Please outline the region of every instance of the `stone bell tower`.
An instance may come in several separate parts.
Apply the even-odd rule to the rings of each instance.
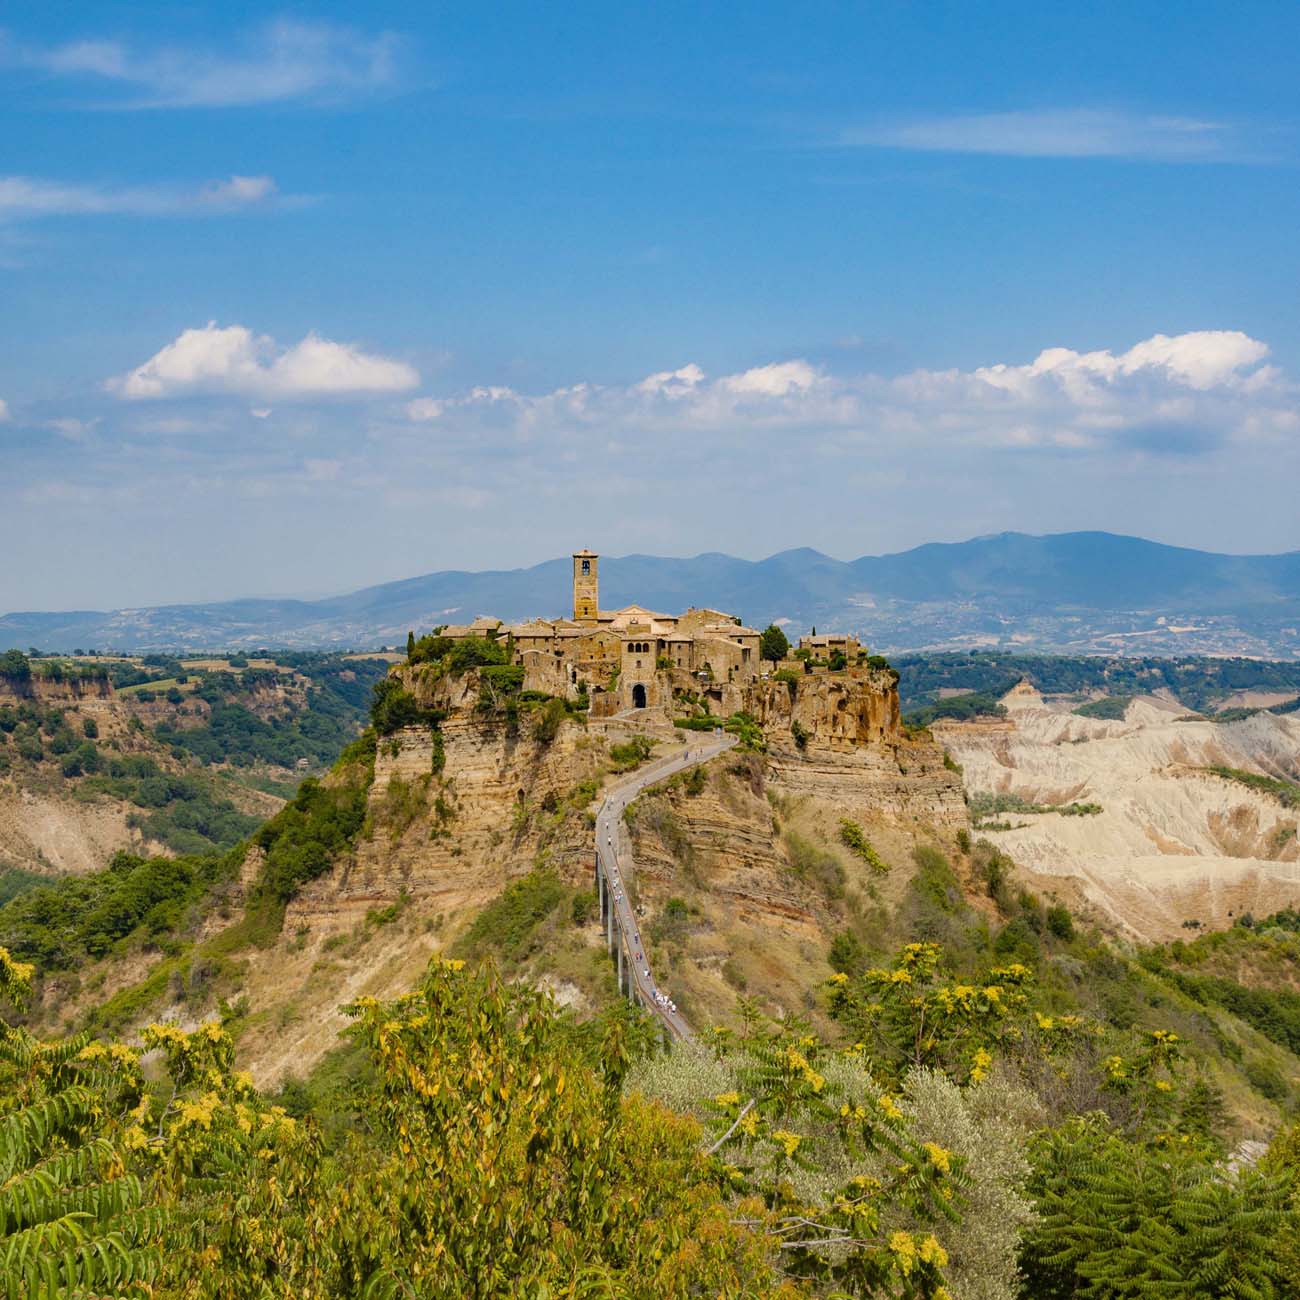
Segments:
[[[598,587],[598,554],[585,549],[573,554],[573,618],[575,622],[592,624],[596,623],[599,608]]]

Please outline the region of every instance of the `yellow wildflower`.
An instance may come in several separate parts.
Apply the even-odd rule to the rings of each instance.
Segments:
[[[946,1266],[948,1259],[947,1252],[933,1235],[928,1235],[921,1243],[919,1251],[920,1258],[925,1262],[939,1268]]]
[[[783,1148],[786,1158],[792,1158],[803,1140],[798,1134],[785,1130],[776,1130],[770,1136]]]
[[[923,1147],[932,1165],[942,1173],[947,1174],[951,1172],[951,1153],[934,1142],[925,1142]]]
[[[210,1092],[193,1102],[181,1102],[178,1108],[180,1117],[178,1127],[182,1128],[198,1126],[206,1130],[211,1128],[214,1113],[221,1101],[216,1093]]]
[[[909,1275],[915,1265],[917,1257],[917,1250],[915,1242],[911,1234],[901,1230],[891,1233],[888,1242],[888,1248],[896,1256],[898,1265],[904,1276]]]

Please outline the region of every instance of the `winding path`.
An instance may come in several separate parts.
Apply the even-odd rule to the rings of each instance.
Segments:
[[[680,1013],[658,1000],[659,993],[641,937],[638,920],[629,900],[625,883],[634,864],[629,851],[621,844],[621,818],[625,807],[645,789],[677,773],[710,760],[739,743],[736,736],[695,733],[683,751],[652,762],[617,783],[607,792],[596,817],[596,872],[602,918],[610,951],[616,952],[620,991],[655,1015],[674,1039],[690,1038],[690,1026]]]

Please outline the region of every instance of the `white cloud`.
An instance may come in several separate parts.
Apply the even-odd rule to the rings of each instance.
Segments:
[[[670,398],[677,398],[689,395],[705,378],[705,373],[698,365],[689,364],[676,370],[657,372],[642,380],[636,387],[639,392],[660,395]]]
[[[269,176],[250,176],[232,175],[228,180],[207,184],[200,193],[200,201],[209,204],[222,205],[240,205],[261,203],[275,196],[277,189],[275,181]]]
[[[200,394],[237,394],[256,398],[297,399],[363,394],[386,394],[406,391],[420,383],[418,372],[406,363],[367,353],[353,344],[339,343],[311,334],[291,347],[281,348],[268,336],[258,336],[242,326],[219,327],[213,322],[202,328],[188,329],[143,364],[124,375],[108,381],[109,391],[124,399],[155,399]]]
[[[1097,108],[1069,108],[966,114],[878,123],[848,128],[839,133],[836,142],[842,145],[892,148],[908,150],[1032,157],[1139,159],[1170,162],[1240,161],[1248,158],[1235,129],[1226,123],[1172,115],[1145,114]]]
[[[719,383],[727,391],[741,395],[750,394],[762,397],[779,397],[808,392],[819,382],[820,377],[817,371],[805,361],[796,360],[787,362],[770,364],[748,370],[738,375],[724,377]]]
[[[130,44],[115,40],[81,40],[46,48],[17,48],[9,60],[51,75],[111,85],[126,92],[124,97],[98,106],[109,108],[239,107],[280,102],[331,102],[380,92],[393,86],[398,78],[399,38],[388,32],[369,34],[336,24],[280,19],[246,34],[235,48]]]
[[[271,176],[232,176],[224,180],[208,182],[197,188],[186,189],[172,186],[111,187],[61,182],[21,176],[0,176],[0,219],[29,219],[52,216],[105,215],[185,216],[234,211],[268,205],[277,199],[277,185]]]
[[[769,430],[802,438],[817,451],[853,448],[873,439],[923,447],[941,444],[1080,452],[1128,445],[1148,452],[1197,453],[1233,438],[1288,437],[1297,420],[1297,390],[1273,367],[1264,364],[1268,346],[1238,331],[1199,331],[1176,336],[1156,335],[1122,352],[1049,348],[1026,364],[999,363],[966,371],[919,370],[896,377],[831,375],[803,359],[790,359],[711,379],[694,363],[623,386],[580,384],[533,396],[498,387],[480,387],[458,396],[415,399],[406,406],[408,417],[454,435],[473,435],[489,442],[494,434],[567,443],[577,436],[618,440],[649,432],[671,439],[676,434],[691,453],[701,453],[727,439],[753,441]]]
[[[8,422],[11,418],[7,402],[3,399],[0,399],[0,423]]]
[[[427,398],[414,399],[406,405],[406,411],[409,418],[414,421],[434,421],[442,414],[445,404],[437,399]]]

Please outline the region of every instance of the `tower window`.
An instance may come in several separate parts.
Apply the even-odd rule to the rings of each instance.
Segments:
[[[582,559],[582,575],[590,575],[590,560],[586,559]]]

